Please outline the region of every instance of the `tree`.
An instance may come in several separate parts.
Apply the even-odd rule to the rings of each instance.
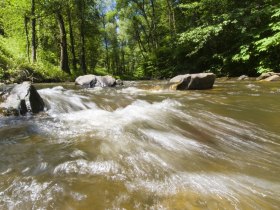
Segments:
[[[31,23],[32,33],[31,31],[32,37],[31,45],[32,47],[32,61],[34,64],[37,60],[37,54],[36,37],[36,22],[35,5],[35,0],[31,0]]]
[[[85,0],[78,0],[80,1],[76,1],[78,9],[79,17],[79,28],[81,44],[80,55],[80,63],[83,74],[86,74],[87,72],[86,58],[85,45],[85,5]]]
[[[56,12],[58,24],[60,32],[60,45],[61,51],[60,60],[60,64],[61,70],[65,71],[65,72],[70,74],[70,71],[68,57],[67,44],[66,33],[65,26],[62,14],[61,13],[61,9],[58,9]]]
[[[41,66],[52,71],[59,69],[69,74],[71,69],[74,75],[103,72],[131,78],[167,78],[180,73],[192,73],[206,71],[211,71],[220,75],[237,76],[241,74],[256,75],[262,72],[280,69],[279,62],[280,36],[279,21],[280,23],[279,0],[246,0],[242,1],[232,0],[132,0],[67,0],[63,1],[59,0],[6,0],[0,2],[0,59],[5,70],[10,68],[12,63],[21,64],[26,62],[37,63],[39,65],[30,65],[34,68]],[[13,63],[9,55],[14,55],[17,61]],[[46,70],[40,70],[44,75]],[[5,54],[5,59],[1,58]]]
[[[77,61],[75,47],[75,42],[73,30],[72,17],[70,6],[69,4],[67,7],[67,14],[69,29],[70,40],[71,46],[72,59],[72,63],[74,71],[78,70],[77,69]]]

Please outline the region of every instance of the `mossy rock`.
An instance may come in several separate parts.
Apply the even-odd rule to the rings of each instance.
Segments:
[[[12,83],[20,83],[25,81],[38,82],[42,82],[44,81],[44,77],[41,74],[34,70],[35,69],[31,67],[26,65],[22,65],[13,70],[9,70],[9,78],[10,76],[9,82]]]

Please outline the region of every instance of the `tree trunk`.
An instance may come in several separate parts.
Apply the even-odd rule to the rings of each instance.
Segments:
[[[70,9],[68,6],[67,13],[69,26],[69,30],[70,40],[71,45],[72,61],[73,69],[76,70],[77,70],[77,61],[75,51],[75,44],[73,32],[72,21]]]
[[[26,51],[29,64],[30,62],[30,43],[29,38],[28,25],[29,19],[25,14],[24,21],[25,32],[26,38]]]
[[[83,74],[86,74],[87,72],[86,60],[85,49],[85,40],[84,27],[82,23],[81,26],[81,68],[83,72]]]
[[[152,9],[152,34],[153,44],[157,50],[158,47],[158,43],[157,30],[157,22],[156,17],[155,4],[154,0],[150,0],[151,5]]]
[[[35,0],[31,0],[31,22],[32,38],[31,44],[32,46],[32,63],[35,63],[37,60],[37,56],[36,47],[37,49],[36,42],[36,26],[35,9]]]
[[[106,30],[105,14],[102,14],[102,21],[104,32],[104,39],[106,54],[106,59],[105,64],[106,68],[110,73],[110,69],[109,56],[109,49],[108,42],[108,38]]]
[[[84,11],[85,5],[84,0],[81,1],[80,10],[80,31],[81,47],[81,67],[83,74],[86,74],[87,72],[86,60],[85,49],[85,26]]]
[[[60,31],[60,45],[61,51],[60,62],[60,66],[61,70],[62,70],[67,73],[70,74],[69,62],[68,59],[67,44],[66,33],[65,26],[62,14],[61,15],[61,11],[58,11],[56,12],[58,24]]]
[[[170,7],[172,8],[172,19],[174,32],[176,35],[177,32],[176,19],[175,15],[174,6]]]
[[[175,42],[176,36],[176,24],[175,15],[174,8],[172,4],[172,0],[170,3],[170,0],[166,0],[168,10],[168,14],[169,28],[170,34],[173,40],[175,40],[172,42]]]

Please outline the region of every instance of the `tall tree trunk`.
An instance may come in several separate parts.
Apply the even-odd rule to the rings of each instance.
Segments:
[[[29,19],[25,14],[24,21],[25,32],[26,40],[26,51],[29,64],[30,62],[30,43],[29,38],[28,25]]]
[[[87,72],[86,60],[85,49],[85,39],[84,28],[84,24],[81,24],[81,68],[83,72],[83,74],[86,74]]]
[[[35,63],[37,60],[37,56],[36,47],[37,49],[36,42],[36,25],[35,8],[35,0],[31,0],[31,22],[32,38],[31,44],[32,46],[32,63]]]
[[[134,18],[137,21],[141,28],[143,33],[144,33],[146,41],[148,46],[148,50],[150,51],[154,48],[153,43],[153,35],[152,31],[153,25],[150,20],[150,19],[146,10],[145,3],[146,5],[145,0],[142,0],[142,2],[140,2],[137,0],[132,0],[137,6],[140,11],[142,12],[142,16],[144,19],[146,23],[148,30],[146,28],[142,22]]]
[[[85,23],[84,12],[85,4],[84,0],[81,0],[79,7],[80,11],[80,31],[81,47],[81,63],[81,67],[83,74],[86,74],[87,72],[86,60],[85,47]]]
[[[109,56],[109,51],[108,42],[108,38],[106,30],[105,14],[102,14],[102,21],[104,32],[104,39],[106,54],[106,62],[105,60],[106,69],[110,72]]]
[[[60,62],[60,66],[61,70],[62,70],[67,73],[70,74],[69,62],[68,59],[67,44],[66,33],[65,26],[64,22],[63,17],[60,10],[59,10],[56,12],[58,24],[60,31],[60,45],[61,51]]]
[[[158,44],[157,29],[157,19],[156,21],[157,16],[156,18],[155,4],[154,0],[150,0],[151,5],[152,9],[152,24],[151,22],[152,26],[152,35],[153,43],[156,49],[158,48]]]
[[[136,39],[141,53],[143,58],[146,60],[148,59],[146,58],[145,54],[147,51],[145,48],[145,47],[141,39],[140,33],[138,29],[137,23],[135,24],[134,22],[134,30]]]
[[[170,34],[173,40],[175,40],[172,42],[175,42],[176,36],[176,22],[175,17],[174,6],[172,5],[172,1],[168,0],[166,0],[168,10],[168,14],[169,28]]]
[[[121,68],[120,73],[121,75],[126,72],[125,57],[125,52],[124,48],[125,44],[124,42],[121,42],[121,57],[122,55]]]
[[[173,4],[171,8],[172,8],[172,20],[174,32],[176,35],[177,31],[176,20],[175,14],[174,7]]]
[[[71,46],[72,60],[73,69],[76,70],[77,70],[77,61],[75,51],[75,44],[74,37],[73,33],[72,20],[70,9],[68,6],[67,11],[68,20],[69,28],[70,42]]]

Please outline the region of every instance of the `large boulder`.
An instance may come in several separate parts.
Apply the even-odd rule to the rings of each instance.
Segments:
[[[97,83],[96,81],[95,87],[112,87],[116,85],[116,79],[111,76],[107,75],[108,76],[96,76],[96,77]]]
[[[215,81],[216,75],[212,73],[201,73],[197,74],[191,74],[179,75],[171,79],[170,82],[172,84],[171,88],[177,90],[196,90],[211,89],[213,86]]]
[[[273,75],[269,77],[268,77],[262,81],[270,81],[268,82],[276,81],[280,81],[280,76],[279,76],[275,74],[276,75]]]
[[[112,87],[116,85],[116,79],[111,76],[107,75],[108,76],[104,76],[88,75],[83,75],[85,76],[80,76],[75,80],[75,84],[79,85],[83,87],[89,88],[100,87]]]
[[[268,73],[263,73],[256,79],[259,80],[270,81],[272,80],[265,80],[268,78],[275,75],[278,76],[280,76],[280,73],[270,72],[266,72]]]
[[[96,82],[96,76],[94,75],[86,75],[82,76],[78,76],[80,77],[76,78],[75,83],[76,84],[81,86],[91,88],[89,87],[94,87],[94,86]]]
[[[8,93],[7,94],[5,101],[1,104],[0,103],[0,107],[4,115],[25,115],[27,112],[34,113],[34,114],[44,110],[44,104],[43,100],[33,85],[32,86],[30,82],[24,82],[21,84],[15,85],[12,90]]]

